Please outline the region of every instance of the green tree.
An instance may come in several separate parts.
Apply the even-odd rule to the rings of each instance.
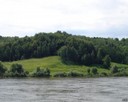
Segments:
[[[87,65],[91,65],[92,63],[91,59],[91,55],[90,54],[86,54],[82,57],[81,62],[82,60],[82,64]]]
[[[15,63],[17,64],[12,64],[9,72],[10,73],[12,74],[9,76],[14,77],[26,77],[26,73],[25,73],[24,69],[21,64],[19,64]]]
[[[14,73],[17,72],[19,73],[23,73],[24,71],[24,70],[21,64],[12,64],[11,67],[10,71]]]
[[[69,61],[77,63],[78,58],[78,54],[76,49],[74,47],[64,46],[59,50],[58,54],[61,56],[61,57],[64,62],[69,62]]]
[[[99,48],[97,54],[97,62],[98,64],[102,64],[103,63],[102,58],[103,60],[103,52],[101,48]]]
[[[57,55],[58,50],[63,47],[67,47],[65,51],[67,51],[65,53],[66,55],[64,60],[66,60],[74,62],[76,64],[84,64],[86,65],[99,64],[103,65],[104,62],[105,67],[108,67],[107,63],[102,59],[107,55],[109,55],[111,59],[111,61],[119,63],[123,63],[127,64],[128,63],[127,59],[128,53],[128,38],[122,39],[122,40],[110,38],[100,38],[96,37],[92,38],[84,36],[78,36],[69,34],[65,32],[58,31],[54,33],[46,33],[40,32],[42,33],[35,34],[35,36],[29,37],[28,36],[20,38],[18,37],[4,37],[0,36],[0,61],[12,61],[16,60],[25,59],[36,57],[38,58],[48,56],[53,56]],[[64,57],[61,56],[62,60]],[[88,63],[88,64],[86,63],[87,61]]]
[[[109,55],[106,55],[104,59],[103,60],[103,66],[108,69],[110,67],[111,63],[111,57],[110,59]]]

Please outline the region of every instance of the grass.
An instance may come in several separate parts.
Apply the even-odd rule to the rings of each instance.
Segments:
[[[100,73],[105,72],[109,74],[110,72],[111,71],[97,66],[90,66],[90,67],[82,65],[83,66],[77,65],[67,65],[63,63],[62,62],[59,56],[49,56],[51,57],[38,58],[34,58],[25,60],[21,60],[12,62],[3,62],[3,63],[7,68],[11,68],[9,67],[14,63],[22,64],[24,68],[26,71],[33,72],[36,68],[37,67],[41,67],[42,69],[45,68],[49,68],[51,71],[51,75],[54,75],[55,73],[62,72],[68,72],[73,71],[81,73],[85,75],[87,74],[87,70],[88,68],[92,68],[94,67],[98,68],[98,72]],[[127,68],[126,67],[128,68],[128,65],[113,63],[111,64],[113,65],[117,65],[119,67],[123,67]]]
[[[127,73],[128,71],[128,65],[124,64],[114,63],[114,62],[110,65],[114,66],[115,65],[119,68],[125,68]]]

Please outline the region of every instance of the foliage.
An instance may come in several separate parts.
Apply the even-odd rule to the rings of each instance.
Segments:
[[[64,62],[71,61],[75,63],[75,64],[90,65],[95,64],[96,62],[96,52],[94,47],[92,43],[88,42],[85,41],[80,39],[74,38],[69,38],[69,40],[68,40],[66,45],[60,48],[59,53],[59,54]]]
[[[69,62],[70,61],[76,63],[77,63],[78,59],[78,54],[75,48],[74,47],[64,46],[58,51],[58,53],[61,57],[64,62]]]
[[[115,76],[128,76],[128,74],[127,69],[122,67],[120,68],[115,65],[115,67],[114,65],[111,69],[111,73]]]
[[[81,73],[75,72],[73,71],[71,71],[66,73],[64,72],[59,72],[54,74],[54,77],[80,77],[85,76]]]
[[[109,68],[111,64],[111,57],[110,59],[109,55],[106,55],[104,59],[103,60],[103,66],[108,69],[109,69]]]
[[[59,72],[57,73],[56,73],[52,76],[57,77],[67,77],[67,73],[63,72]]]
[[[32,76],[35,77],[50,77],[50,70],[48,68],[44,69],[42,69],[39,67],[37,67],[35,72],[32,73]]]
[[[68,72],[67,76],[72,77],[80,77],[85,76],[81,73],[76,72],[72,71],[69,71],[71,72]]]
[[[100,48],[99,47],[97,54],[97,64],[103,64],[103,60],[102,62],[103,56],[103,50]]]
[[[103,77],[104,77],[109,75],[105,72],[103,72],[99,75]]]
[[[97,73],[98,75],[98,71],[97,68],[92,68],[91,72],[92,70],[92,74],[96,75]]]
[[[4,75],[5,76],[10,76],[11,78],[11,75],[9,75],[14,73],[9,73],[7,72],[11,70],[10,69],[11,65],[15,63],[19,63],[22,64],[22,65],[25,70],[25,72],[27,76],[31,76],[33,71],[36,72],[35,68],[38,66],[36,65],[41,66],[41,69],[49,68],[50,72],[50,75],[53,76],[57,73],[61,73],[65,72],[66,74],[66,75],[70,72],[72,71],[75,72],[83,74],[85,77],[87,74],[87,77],[91,77],[93,76],[92,69],[93,68],[97,68],[98,72],[98,76],[104,76],[106,75],[102,74],[103,72],[107,74],[107,76],[111,76],[112,75],[112,76],[116,74],[120,75],[122,74],[127,75],[128,71],[128,65],[124,64],[115,63],[111,63],[112,66],[116,66],[115,65],[118,67],[118,71],[120,72],[112,74],[111,72],[111,70],[105,69],[101,66],[99,65],[90,66],[80,65],[69,65],[62,63],[59,56],[49,56],[51,57],[40,58],[36,58],[24,60],[22,60],[11,62],[5,62],[1,63],[5,66],[6,66],[7,70]],[[88,74],[87,70],[90,69],[90,74]],[[95,75],[94,76],[95,78]]]
[[[9,70],[11,69],[9,69],[12,64],[14,63],[18,63],[22,64],[25,70],[26,71],[27,71],[31,74],[35,69],[36,68],[38,67],[36,66],[41,66],[41,69],[49,68],[51,73],[50,73],[52,77],[55,73],[64,72],[66,72],[67,73],[71,71],[78,72],[78,73],[87,74],[87,69],[90,68],[91,70],[92,66],[78,65],[71,64],[73,65],[68,65],[62,62],[60,57],[58,56],[48,56],[50,57],[38,58],[34,58],[25,60],[21,60],[12,62],[3,62],[4,66],[6,66]],[[101,67],[97,65],[97,67],[98,71],[102,72],[104,71],[108,73],[109,73],[109,70],[103,69],[101,65]],[[92,67],[96,67],[95,65]]]
[[[10,70],[9,69],[8,73],[5,74],[9,77],[26,77],[27,75],[27,74],[24,70],[24,69],[21,64],[19,64],[15,63],[17,64],[12,64]]]
[[[3,76],[4,72],[5,74],[6,69],[2,63],[1,61],[0,63],[0,76]]]
[[[88,75],[89,74],[91,73],[91,69],[89,67],[87,70]]]
[[[21,64],[12,64],[11,67],[10,71],[14,73],[16,72],[19,73],[23,73],[24,71],[24,70]]]
[[[48,56],[53,56],[57,55],[57,51],[58,52],[64,62],[65,61],[70,62],[81,65],[89,65],[100,64],[105,66],[105,68],[109,68],[110,66],[110,58],[112,62],[114,62],[128,64],[128,39],[122,38],[124,39],[119,40],[111,38],[95,38],[97,37],[91,38],[89,37],[72,35],[65,32],[58,31],[54,33],[41,33],[35,34],[35,36],[30,37],[26,36],[22,38],[16,37],[4,37],[0,36],[0,60],[3,61],[14,61],[22,59],[35,58],[40,58]],[[105,57],[108,56],[109,56],[109,58]]]
[[[124,70],[126,71],[121,71],[120,68],[108,70],[113,62],[123,64],[128,64],[128,38],[124,38],[120,40],[116,38],[115,39],[111,38],[100,38],[96,37],[92,38],[84,36],[78,36],[69,34],[65,32],[58,31],[54,33],[41,33],[35,34],[35,36],[30,37],[26,36],[21,38],[17,37],[4,37],[0,36],[0,60],[1,62],[6,63],[8,68],[13,63],[17,62],[22,59],[21,63],[28,72],[32,72],[34,68],[38,65],[44,67],[44,68],[49,67],[53,76],[53,73],[64,72],[68,73],[71,69],[74,72],[83,73],[81,74],[93,73],[91,69],[91,71],[87,70],[84,71],[84,68],[89,68],[95,66],[96,66],[99,72],[99,73],[105,71],[107,74],[111,72],[114,74],[123,74],[121,73],[127,74],[127,69]],[[8,74],[11,76],[25,76],[28,74],[24,70],[21,65],[13,65],[7,72],[5,67],[1,64],[0,65],[0,73],[1,75]],[[41,77],[43,72],[44,74],[44,69],[41,68],[39,72],[34,72],[39,74]],[[65,62],[71,64],[69,65],[63,64],[60,60],[60,58]],[[43,62],[45,61],[41,59],[40,60],[34,59],[37,58],[43,58],[47,60],[47,61]],[[58,60],[54,60],[54,55],[55,57]],[[48,58],[48,56],[53,56],[53,57]],[[105,69],[102,69],[103,65]],[[56,56],[57,54],[61,57]],[[26,59],[30,59],[30,60],[26,60]],[[4,62],[7,61],[9,62]],[[11,62],[14,61],[16,62]]]
[[[112,74],[120,72],[119,71],[117,66],[116,66],[112,66],[111,71]]]

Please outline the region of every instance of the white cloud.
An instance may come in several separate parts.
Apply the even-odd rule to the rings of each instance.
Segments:
[[[118,35],[120,33],[116,31],[126,30],[122,31],[124,35],[124,37],[127,37],[126,32],[127,34],[128,29],[123,29],[123,27],[125,28],[127,27],[128,19],[127,21],[128,15],[128,10],[127,12],[128,6],[128,1],[126,0],[0,0],[0,35],[7,36],[24,36],[27,34],[29,35],[34,34],[38,32],[50,32],[58,30],[63,30],[71,32],[69,33],[74,33],[75,31],[80,34],[83,33],[88,33],[88,36],[93,36],[89,34],[94,33],[96,34],[92,35],[95,36],[114,37],[114,35],[102,35],[103,33],[105,34],[109,33],[114,32]]]

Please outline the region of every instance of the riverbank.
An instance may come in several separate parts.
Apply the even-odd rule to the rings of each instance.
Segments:
[[[40,58],[36,59],[36,58],[24,60],[22,60],[11,62],[2,62],[2,63],[6,68],[8,71],[5,73],[5,77],[10,77],[11,75],[7,75],[9,74],[7,72],[12,68],[10,67],[14,64],[18,64],[22,65],[23,68],[25,73],[24,74],[26,75],[19,75],[20,77],[105,77],[122,76],[128,76],[128,65],[115,63],[111,63],[111,67],[116,66],[117,66],[118,70],[117,72],[112,73],[112,70],[110,69],[106,69],[101,66],[96,65],[92,66],[82,66],[78,65],[66,64],[62,63],[62,62],[59,56],[49,56],[51,57]],[[18,76],[18,74],[17,73],[13,73],[12,76],[15,77],[15,74]],[[48,71],[50,71],[50,73],[45,73]],[[45,75],[43,74],[44,73],[49,75]]]

